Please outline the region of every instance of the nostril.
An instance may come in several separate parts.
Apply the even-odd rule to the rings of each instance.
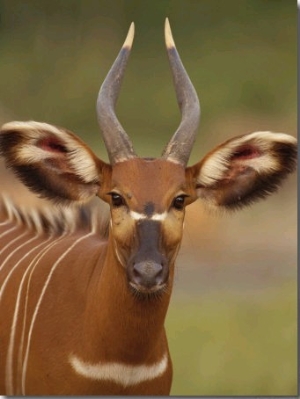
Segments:
[[[135,277],[137,279],[141,278],[143,275],[143,271],[141,266],[139,262],[138,264],[134,264],[133,269],[133,277]]]
[[[151,276],[159,274],[162,270],[164,268],[160,264],[148,261],[144,262],[141,262],[134,264],[133,269],[135,275],[140,276],[140,275]]]
[[[149,261],[145,261],[143,262],[139,262],[134,264],[132,269],[133,273],[133,277],[136,283],[143,285],[150,286],[161,284],[163,279],[163,265],[155,262]]]

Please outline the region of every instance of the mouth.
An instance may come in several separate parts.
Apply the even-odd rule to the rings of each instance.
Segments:
[[[156,285],[152,287],[146,287],[139,284],[137,284],[133,282],[129,282],[129,285],[133,294],[137,297],[140,298],[148,298],[146,299],[153,298],[158,298],[162,296],[165,291],[166,293],[167,284],[165,283]]]

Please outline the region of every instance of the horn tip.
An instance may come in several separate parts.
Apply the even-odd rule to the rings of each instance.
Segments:
[[[123,45],[123,48],[131,49],[134,37],[135,29],[135,27],[134,22],[132,22],[129,28],[127,36]]]
[[[168,49],[177,47],[175,45],[175,44],[172,33],[170,26],[169,20],[170,19],[166,18],[165,23],[165,40],[166,46]]]

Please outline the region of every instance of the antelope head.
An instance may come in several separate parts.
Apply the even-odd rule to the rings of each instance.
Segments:
[[[100,89],[97,102],[97,115],[109,158],[109,164],[101,160],[76,136],[65,129],[44,123],[32,122],[10,122],[1,127],[0,150],[8,165],[31,190],[56,202],[84,202],[96,195],[110,205],[111,217],[109,244],[119,267],[123,269],[130,287],[141,294],[163,293],[172,279],[174,262],[181,243],[186,206],[199,198],[213,207],[231,209],[241,208],[275,191],[286,176],[296,168],[296,138],[282,133],[256,132],[233,138],[218,146],[193,166],[187,166],[200,118],[200,107],[196,92],[183,66],[175,46],[168,20],[165,22],[165,41],[182,118],[179,126],[159,158],[141,158],[136,155],[130,140],[115,114],[115,108],[134,36],[134,24],[130,27],[126,40]]]

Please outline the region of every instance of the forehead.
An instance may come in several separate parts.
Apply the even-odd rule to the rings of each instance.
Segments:
[[[180,190],[184,190],[185,184],[185,170],[183,166],[163,159],[152,159],[134,158],[114,165],[112,175],[112,187],[123,191],[121,192],[130,199],[143,203],[150,201],[156,203]]]

